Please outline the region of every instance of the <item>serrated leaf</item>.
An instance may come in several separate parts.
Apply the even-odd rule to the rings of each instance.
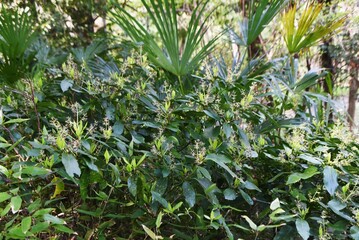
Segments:
[[[324,169],[323,173],[324,177],[323,179],[325,188],[331,196],[333,196],[336,190],[339,185],[337,180],[338,176],[337,172],[336,171],[333,167],[330,166],[326,166]]]
[[[196,199],[195,192],[193,188],[190,183],[186,182],[184,182],[182,186],[183,190],[183,193],[185,197],[186,202],[188,203],[189,207],[193,207],[195,205]]]
[[[233,189],[228,188],[224,190],[223,195],[224,193],[224,198],[227,200],[235,200],[237,198],[237,194],[236,193]]]
[[[302,219],[299,219],[299,217],[296,221],[296,228],[301,237],[305,240],[307,240],[309,238],[310,234],[310,228],[308,222]]]
[[[77,160],[73,155],[64,153],[62,155],[62,162],[65,168],[66,172],[70,177],[74,177],[74,173],[75,174],[79,176],[81,175],[81,170],[80,168]]]

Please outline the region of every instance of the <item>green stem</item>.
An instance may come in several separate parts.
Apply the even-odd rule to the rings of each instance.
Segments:
[[[184,94],[184,90],[182,81],[182,77],[180,76],[178,76],[178,78],[180,85],[180,91],[183,96]]]

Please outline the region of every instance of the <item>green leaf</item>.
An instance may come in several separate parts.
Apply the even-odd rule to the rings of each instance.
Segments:
[[[275,200],[271,202],[270,207],[271,210],[273,211],[279,208],[280,208],[280,202],[278,198],[275,199]]]
[[[64,225],[54,225],[53,227],[57,230],[64,233],[72,234],[76,233],[71,229],[69,228]]]
[[[142,227],[149,237],[153,240],[158,240],[158,239],[155,233],[150,229],[144,225],[142,223]]]
[[[211,118],[217,121],[220,121],[221,120],[219,116],[214,112],[211,110],[203,110],[204,113]]]
[[[183,190],[183,193],[185,197],[186,202],[188,203],[189,207],[193,207],[195,205],[196,201],[196,196],[195,192],[193,188],[189,182],[184,182],[182,186]]]
[[[0,148],[6,148],[12,145],[8,143],[0,143]]]
[[[10,205],[11,207],[12,213],[15,213],[19,211],[21,207],[22,203],[22,198],[19,196],[14,196],[16,197],[12,197],[10,201]]]
[[[21,123],[29,120],[31,119],[12,119],[6,122],[4,122],[4,125],[8,124],[19,123]]]
[[[357,226],[353,226],[350,228],[350,232],[351,236],[354,240],[359,239],[359,227]]]
[[[0,195],[0,203],[7,200],[11,198],[11,195],[5,192],[1,192]]]
[[[65,185],[63,181],[61,181],[63,180],[57,177],[54,177],[52,181],[51,181],[54,185],[55,183],[55,190],[52,196],[51,195],[51,199],[55,198],[56,196],[61,194],[65,189]]]
[[[62,153],[62,162],[65,168],[66,172],[70,177],[74,177],[74,173],[75,174],[79,176],[81,175],[81,170],[79,166],[78,162],[75,157],[71,154]]]
[[[156,201],[160,203],[164,208],[167,208],[168,207],[168,203],[159,193],[152,191],[151,190],[153,202]]]
[[[224,198],[227,200],[235,200],[237,198],[237,194],[236,193],[233,189],[228,188],[224,190],[223,195],[224,193]]]
[[[47,222],[40,222],[38,223],[32,227],[31,232],[35,234],[35,233],[39,233],[47,230],[48,229],[50,224]]]
[[[46,208],[44,209],[40,209],[36,211],[33,215],[33,217],[42,216],[45,214],[47,214],[56,209],[52,208]]]
[[[160,228],[160,227],[162,223],[163,212],[160,212],[157,217],[156,220],[156,227],[157,229]]]
[[[337,172],[336,171],[333,167],[329,166],[326,166],[324,169],[323,173],[324,177],[324,185],[326,189],[331,196],[333,196],[336,190],[339,185],[337,180],[338,176]]]
[[[198,166],[197,170],[197,174],[202,175],[207,179],[211,181],[211,176],[207,169],[206,169],[202,167]]]
[[[301,174],[299,173],[295,173],[291,174],[288,178],[288,179],[286,183],[288,185],[298,182],[301,180]]]
[[[296,4],[292,5],[283,15],[282,20],[284,32],[284,39],[290,54],[297,53],[302,49],[310,47],[314,45],[321,39],[329,35],[329,36],[333,34],[345,23],[346,17],[339,19],[334,20],[326,24],[320,24],[315,26],[314,22],[320,14],[323,4],[314,3],[307,4],[299,19],[299,21],[295,24],[297,8]]]
[[[298,218],[295,223],[296,224],[296,228],[301,237],[305,240],[307,240],[309,238],[310,234],[310,228],[308,222],[302,219],[300,219]]]
[[[31,227],[31,223],[32,221],[31,216],[29,216],[24,218],[23,218],[21,222],[21,229],[24,234],[26,234],[30,228]]]
[[[355,220],[346,214],[341,211],[342,210],[347,206],[345,203],[343,203],[336,199],[334,199],[328,202],[328,207],[332,209],[332,211],[338,215],[339,216],[351,222],[355,222]]]
[[[298,158],[305,160],[313,164],[318,165],[322,164],[323,162],[322,160],[316,157],[312,156],[308,154],[301,154]]]
[[[133,196],[136,196],[137,192],[137,178],[134,177],[134,176],[130,176],[132,177],[129,177],[127,182],[128,186],[128,188],[130,192]]]
[[[303,173],[293,173],[289,176],[287,181],[286,184],[289,185],[298,182],[302,179],[308,179],[317,174],[319,174],[316,167],[312,166],[308,167]]]
[[[178,29],[176,6],[174,0],[149,0],[151,1],[142,0],[142,3],[146,9],[149,17],[152,21],[158,33],[160,41],[159,43],[155,40],[156,38],[151,34],[147,30],[133,15],[127,12],[121,6],[111,13],[115,22],[131,37],[134,42],[143,43],[141,49],[145,52],[152,63],[179,77],[180,89],[183,94],[183,90],[184,83],[180,77],[189,74],[199,66],[199,65],[214,49],[216,40],[224,33],[224,31],[203,45],[204,35],[208,28],[206,27],[209,16],[202,18],[208,2],[207,0],[202,4],[198,4],[192,11],[188,26],[183,29],[187,29],[183,49],[181,46],[180,36],[181,34]]]
[[[51,173],[51,171],[47,169],[40,167],[31,166],[27,166],[23,168],[22,171],[23,174],[27,174],[33,176],[37,176],[46,175],[50,173]]]
[[[6,205],[6,206],[1,212],[0,216],[2,217],[6,215],[7,213],[8,215],[8,211],[9,212],[11,208],[11,204],[10,203]]]
[[[43,217],[44,221],[47,221],[54,224],[66,224],[66,222],[64,220],[52,215],[48,214],[44,214]]]
[[[67,90],[73,86],[73,82],[74,81],[65,79],[61,81],[60,86],[61,86],[61,90],[64,92],[69,91]]]
[[[245,181],[243,184],[244,187],[249,190],[255,190],[259,192],[261,192],[261,190],[253,183],[249,181]]]
[[[238,179],[238,176],[231,170],[229,168],[225,163],[229,163],[231,162],[226,156],[218,154],[208,154],[205,159],[213,161],[226,170],[231,176],[235,178],[236,176]]]
[[[242,217],[246,220],[249,225],[253,230],[257,231],[257,225],[247,216],[243,215]]]
[[[253,205],[254,203],[251,197],[245,192],[241,189],[240,190],[241,195],[246,202],[250,205]]]

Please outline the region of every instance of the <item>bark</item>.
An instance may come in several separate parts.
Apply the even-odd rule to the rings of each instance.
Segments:
[[[359,87],[358,74],[358,70],[359,64],[357,64],[353,61],[351,61],[350,66],[350,76],[351,76],[349,89],[349,93],[348,112],[348,120],[350,128],[351,130],[355,125],[355,113],[357,97],[357,92]]]
[[[332,97],[332,91],[331,91],[334,87],[334,80],[333,82],[335,71],[333,61],[330,51],[330,45],[332,41],[332,37],[331,39],[324,40],[322,45],[321,48],[321,57],[320,55],[321,63],[322,67],[326,69],[328,71],[329,77],[329,78],[325,77],[322,81],[322,85],[324,92],[330,94]],[[328,6],[324,8],[324,15],[328,15],[330,11],[329,5],[330,5],[332,1],[330,0],[318,0],[319,3],[323,3],[327,5]],[[329,121],[333,121],[333,114],[334,113],[330,112],[329,117]],[[326,109],[327,107],[327,103],[325,103],[324,105]]]
[[[331,39],[324,41],[322,47],[321,55],[321,59],[322,67],[326,69],[330,75],[330,84],[333,89],[334,84],[333,77],[335,72],[334,69],[333,61],[332,57],[330,53],[330,45]],[[329,93],[331,94],[330,87],[327,81],[325,80],[323,80],[323,86],[324,92]]]

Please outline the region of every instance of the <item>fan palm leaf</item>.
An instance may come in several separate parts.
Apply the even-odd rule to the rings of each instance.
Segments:
[[[346,19],[345,17],[330,22],[324,25],[320,25],[314,26],[315,21],[319,15],[322,9],[323,4],[308,3],[305,8],[303,13],[300,17],[298,21],[297,25],[295,24],[297,9],[296,5],[289,8],[289,10],[284,13],[282,19],[282,23],[284,31],[284,39],[289,52],[290,54],[297,53],[302,49],[310,47],[316,44],[323,38],[327,36],[335,33],[344,23]]]
[[[240,23],[240,29],[241,37],[235,33],[231,32],[232,35],[238,44],[248,46],[252,44],[265,28],[288,2],[287,0],[268,0],[256,1],[252,0],[250,5],[250,9],[248,18],[244,18]]]
[[[25,52],[30,46],[33,42],[35,38],[35,33],[33,29],[33,25],[27,12],[20,13],[12,9],[7,9],[2,7],[0,11],[0,51],[2,54],[2,63],[0,63],[0,82],[5,82],[8,84],[13,84],[20,79],[25,68],[24,64],[25,60]]]
[[[184,47],[181,54],[177,17],[174,0],[150,0],[149,3],[145,0],[141,0],[160,37],[160,45],[155,41],[153,35],[148,32],[139,21],[138,21],[130,14],[122,8],[118,8],[113,12],[114,20],[135,42],[142,43],[142,48],[148,55],[150,61],[167,71],[179,77],[189,74],[198,67],[202,60],[208,56],[214,48],[214,44],[221,34],[209,41],[199,49],[200,45],[203,40],[204,34],[207,30],[206,25],[208,21],[208,16],[201,22],[204,11],[208,1],[203,4],[197,5],[192,14],[187,30]]]

